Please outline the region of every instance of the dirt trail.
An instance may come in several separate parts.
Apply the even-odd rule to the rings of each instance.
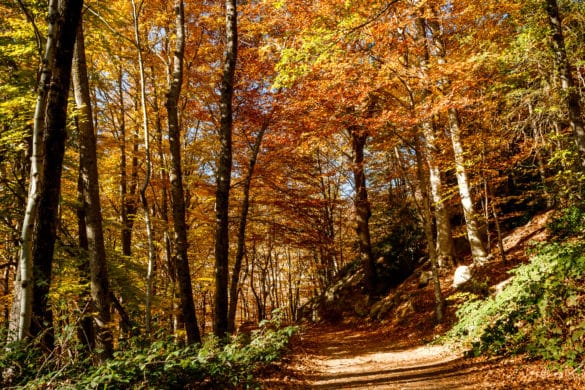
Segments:
[[[528,360],[525,356],[502,358],[463,358],[463,353],[447,347],[424,345],[438,334],[443,334],[455,321],[454,304],[447,307],[445,322],[439,326],[433,325],[434,296],[431,287],[419,290],[417,277],[413,276],[403,283],[401,290],[410,292],[412,301],[417,310],[402,319],[394,314],[381,323],[368,324],[363,320],[334,325],[319,324],[305,327],[292,344],[292,351],[282,362],[263,374],[263,388],[272,389],[495,389],[585,389],[585,366],[578,370],[568,369],[562,372],[550,368],[548,363]],[[526,246],[531,241],[543,241],[546,237],[545,224],[551,213],[546,213],[533,218],[529,223],[514,230],[504,240],[508,261],[505,268],[496,257],[491,267],[485,267],[484,273],[494,285],[509,277],[506,271],[515,265],[526,261]],[[449,274],[441,280],[445,297],[451,294]]]
[[[585,389],[585,377],[575,372],[558,372],[549,370],[542,362],[531,362],[521,358],[495,359],[465,359],[462,353],[439,345],[408,346],[408,340],[395,340],[382,330],[353,325],[340,327],[320,325],[305,330],[293,345],[293,351],[284,364],[264,382],[264,388],[273,389],[461,389]]]
[[[384,389],[427,389],[453,388],[455,383],[465,385],[464,372],[460,372],[461,355],[450,351],[443,346],[422,346],[411,348],[396,348],[379,336],[368,332],[354,332],[348,329],[342,330],[327,329],[331,332],[325,337],[311,332],[303,336],[312,341],[311,351],[307,351],[307,365],[311,359],[314,371],[306,376],[307,386],[314,389],[342,389],[361,388]]]

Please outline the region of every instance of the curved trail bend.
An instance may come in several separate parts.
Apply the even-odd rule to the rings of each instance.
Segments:
[[[493,359],[465,359],[462,353],[440,345],[426,345],[412,346],[412,341],[393,339],[386,331],[359,326],[341,326],[319,325],[305,329],[294,343],[292,353],[284,367],[280,367],[279,378],[271,378],[264,381],[264,389],[406,389],[410,390],[445,389],[585,389],[585,379],[582,373],[549,371],[543,362],[530,362],[523,358]]]

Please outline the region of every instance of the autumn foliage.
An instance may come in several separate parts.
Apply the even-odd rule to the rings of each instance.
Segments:
[[[83,5],[84,41],[98,176],[100,219],[102,223],[106,294],[99,305],[87,285],[99,282],[87,264],[88,254],[83,195],[85,137],[79,122],[81,108],[69,104],[58,203],[54,219],[55,248],[43,295],[49,312],[33,334],[53,333],[62,353],[79,342],[92,351],[96,329],[107,328],[115,351],[130,337],[143,332],[148,342],[171,335],[179,342],[200,342],[200,335],[236,333],[241,323],[269,320],[274,309],[280,309],[287,323],[296,321],[302,304],[325,291],[342,269],[356,265],[364,270],[363,292],[378,297],[430,258],[435,274],[459,263],[506,259],[498,247],[499,231],[516,225],[537,211],[581,202],[585,140],[583,131],[585,11],[582,1],[500,1],[376,0],[283,1],[279,0],[178,2],[152,0],[103,2],[90,0]],[[0,223],[0,305],[7,330],[14,321],[13,304],[17,301],[23,222],[29,192],[35,101],[41,89],[43,56],[50,34],[45,22],[48,6],[36,0],[0,4]],[[113,315],[97,328],[96,307]],[[230,6],[236,7],[237,22],[228,18]],[[550,14],[557,7],[559,30]],[[437,306],[442,301],[437,280]],[[78,326],[88,317],[89,329]],[[50,221],[36,220],[35,228]]]

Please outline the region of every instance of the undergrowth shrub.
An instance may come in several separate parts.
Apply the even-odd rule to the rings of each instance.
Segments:
[[[489,354],[505,355],[527,352],[534,356],[543,358],[571,366],[581,366],[585,361],[585,243],[553,243],[538,247],[530,263],[519,267],[512,271],[515,276],[511,283],[499,295],[485,299],[475,299],[461,305],[457,313],[459,320],[446,337],[466,342],[472,355]]]
[[[27,389],[44,389],[48,388],[71,389],[158,389],[196,388],[223,389],[235,388],[242,389],[256,387],[255,372],[265,365],[278,359],[285,349],[290,339],[297,330],[295,326],[281,327],[281,315],[276,313],[272,320],[262,322],[259,329],[253,332],[248,343],[241,337],[233,337],[226,341],[212,336],[208,337],[202,345],[184,346],[178,344],[172,339],[161,340],[145,345],[144,340],[136,339],[129,341],[129,345],[122,350],[117,351],[112,359],[98,367],[92,367],[88,365],[74,367],[70,365],[64,370],[55,367],[47,372],[34,372],[42,358],[42,353],[30,354],[31,351],[24,348],[16,348],[11,352],[0,355],[0,368],[15,367],[18,371],[14,388]],[[24,363],[14,365],[15,357]]]
[[[0,347],[0,388],[18,389],[18,388],[41,389],[54,388],[53,384],[58,382],[64,378],[76,377],[87,371],[91,366],[91,358],[84,354],[82,345],[73,343],[61,334],[56,334],[56,347],[49,353],[42,342],[44,335],[40,335],[25,342],[21,341],[8,343]],[[6,340],[7,329],[3,329],[2,339]]]
[[[259,329],[253,332],[250,343],[245,345],[240,337],[234,337],[227,343],[212,336],[208,337],[202,345],[181,347],[172,342],[156,342],[143,352],[127,351],[121,352],[112,360],[94,370],[91,375],[80,381],[79,385],[85,388],[153,388],[159,389],[192,388],[251,388],[255,386],[254,373],[258,368],[279,358],[296,330],[295,326],[281,327],[280,316],[276,315],[273,320],[261,322]]]
[[[574,205],[569,207],[563,212],[555,217],[550,223],[548,227],[553,237],[561,239],[578,236],[582,237],[585,232],[585,207],[580,205]]]

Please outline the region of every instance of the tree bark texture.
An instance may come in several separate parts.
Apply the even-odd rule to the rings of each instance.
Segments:
[[[232,133],[233,119],[232,100],[234,89],[235,68],[237,59],[237,45],[238,41],[237,26],[237,12],[235,0],[226,0],[225,4],[226,14],[226,41],[225,54],[220,90],[221,97],[220,108],[220,127],[219,132],[220,148],[217,178],[216,201],[215,205],[216,213],[215,252],[215,303],[213,330],[215,335],[221,338],[225,336],[228,331],[228,286],[229,236],[228,232],[229,224],[229,198],[231,179],[232,157]]]
[[[55,49],[55,40],[58,27],[57,23],[58,15],[57,0],[50,0],[49,5],[48,26],[47,39],[38,88],[33,124],[32,147],[29,186],[27,201],[21,235],[21,244],[17,274],[14,286],[14,296],[8,335],[8,341],[23,340],[30,332],[32,313],[33,291],[33,232],[37,218],[42,179],[43,147],[43,137],[45,130],[45,119],[48,93],[54,61]]]
[[[98,361],[103,362],[111,357],[113,350],[113,344],[110,324],[111,320],[110,305],[110,293],[107,264],[104,240],[99,188],[99,177],[97,165],[96,138],[93,125],[93,117],[85,52],[83,25],[81,21],[76,40],[72,73],[75,99],[77,107],[80,142],[81,175],[83,191],[83,200],[90,272],[90,290],[93,306],[96,349],[98,353]]]
[[[460,137],[460,128],[458,116],[455,109],[449,109],[448,112],[451,136],[452,143],[454,152],[456,175],[466,225],[467,235],[471,250],[473,262],[477,264],[481,264],[487,260],[487,252],[481,237],[477,220],[477,216],[471,195],[465,165],[466,159]]]
[[[174,54],[172,78],[167,95],[166,107],[168,115],[168,124],[170,155],[171,160],[170,173],[172,208],[175,236],[175,262],[174,267],[179,285],[179,292],[182,315],[187,336],[187,342],[191,344],[200,342],[201,340],[194,304],[191,278],[188,257],[188,247],[186,217],[181,158],[181,143],[178,110],[178,101],[181,91],[183,76],[184,42],[184,6],[182,0],[176,0],[174,5],[176,18],[176,45]]]
[[[48,348],[52,348],[54,344],[54,338],[52,330],[53,319],[48,300],[48,295],[50,287],[55,243],[57,230],[58,211],[60,197],[62,168],[65,148],[68,95],[70,85],[73,51],[78,24],[80,19],[83,0],[64,0],[59,2],[56,25],[55,44],[55,52],[48,95],[45,122],[44,155],[42,173],[43,180],[40,193],[38,217],[32,238],[33,244],[34,282],[31,332],[33,336],[43,334],[43,341]]]

